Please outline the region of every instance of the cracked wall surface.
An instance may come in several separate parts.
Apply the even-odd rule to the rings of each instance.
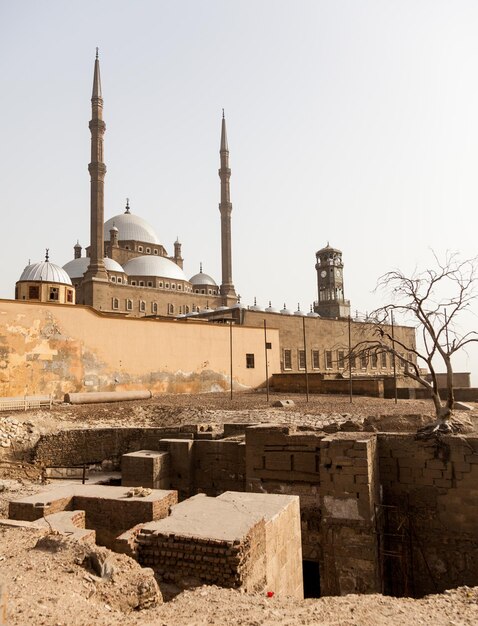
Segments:
[[[230,384],[230,343],[229,326],[204,322],[143,319],[132,319],[99,313],[88,307],[78,306],[73,307],[0,300],[0,396],[6,397],[22,395],[51,394],[58,398],[69,392],[149,389],[154,392],[187,393],[207,392],[228,389]],[[233,380],[236,388],[256,387],[265,383],[265,363],[263,331],[257,328],[233,327]],[[278,331],[270,330],[268,339],[273,346],[268,352],[269,373],[279,369],[279,344]],[[246,354],[254,354],[255,368],[246,368]]]

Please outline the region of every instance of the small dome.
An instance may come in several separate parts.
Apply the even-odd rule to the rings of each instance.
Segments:
[[[200,272],[191,277],[189,280],[190,283],[195,286],[202,285],[212,286],[217,287],[217,283],[214,280],[210,275],[203,273],[202,268],[202,262],[200,265]]]
[[[298,302],[298,306],[297,310],[294,313],[295,316],[302,316],[306,315],[300,310],[300,305]]]
[[[263,309],[259,306],[257,305],[257,301],[255,296],[253,306],[249,307],[249,310],[254,311],[263,311]]]
[[[291,311],[286,308],[286,304],[284,302],[284,308],[280,310],[280,314],[287,315],[291,315]]]
[[[110,236],[110,230],[114,228],[118,229],[118,241],[134,240],[154,244],[160,243],[156,234],[152,227],[143,219],[128,212],[123,214],[117,215],[107,220],[104,226],[104,240],[109,242]]]
[[[271,301],[269,301],[269,305],[265,310],[265,312],[272,313],[277,313],[278,311],[271,305]]]
[[[124,266],[124,271],[130,276],[151,276],[179,280],[188,281],[182,269],[177,264],[165,257],[157,256],[140,256],[130,259]]]
[[[320,317],[320,315],[315,312],[311,305],[310,310],[310,311],[311,312],[307,313],[307,317],[316,318]]]
[[[119,232],[118,228],[117,228],[114,223],[112,227],[110,230],[111,233],[111,231],[115,232]]]
[[[42,262],[34,263],[27,266],[23,271],[18,282],[25,281],[39,281],[63,284],[72,285],[70,278],[66,271],[60,267],[48,261],[44,261]]]
[[[63,270],[68,274],[71,279],[75,279],[82,278],[87,270],[90,262],[90,257],[81,257],[72,260],[63,266]],[[104,261],[107,272],[113,272],[124,273],[123,267],[118,263],[112,259],[105,257]]]

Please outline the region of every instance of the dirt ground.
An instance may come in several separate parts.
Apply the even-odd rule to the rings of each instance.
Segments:
[[[128,557],[111,553],[102,548],[95,549],[108,553],[109,573],[102,577],[91,567],[91,549],[42,530],[0,528],[0,583],[6,591],[7,623],[13,625],[142,625],[179,626],[226,625],[254,626],[274,624],[281,626],[320,624],[326,626],[365,626],[433,624],[439,626],[478,625],[478,588],[463,588],[418,600],[393,598],[376,595],[312,599],[303,601],[247,594],[215,587],[202,587],[185,591],[168,602],[163,602],[150,570],[144,570]],[[288,424],[301,429],[320,428],[325,424],[340,423],[344,429],[375,428],[382,430],[409,430],[433,418],[433,405],[430,401],[387,400],[355,397],[351,405],[348,397],[314,396],[307,403],[305,396],[271,396],[268,404],[265,393],[234,394],[232,401],[227,394],[159,396],[148,401],[81,406],[57,405],[50,411],[0,414],[0,515],[5,516],[8,501],[44,489],[33,469],[23,461],[41,434],[67,428],[118,426],[176,426],[182,424],[218,425],[227,422],[264,422]],[[286,408],[271,408],[273,401],[290,397],[296,405]],[[474,422],[478,412],[476,407],[465,417]]]

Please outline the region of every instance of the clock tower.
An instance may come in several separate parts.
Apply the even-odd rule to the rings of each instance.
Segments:
[[[321,317],[328,318],[347,318],[350,314],[350,302],[344,299],[343,272],[342,251],[331,247],[328,243],[326,247],[316,252],[316,265],[318,285],[318,301],[314,303],[314,309]]]

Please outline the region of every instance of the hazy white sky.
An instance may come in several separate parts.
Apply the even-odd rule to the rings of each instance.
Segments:
[[[89,244],[89,195],[90,101],[95,47],[99,45],[104,99],[106,180],[105,219],[122,212],[128,195],[133,211],[151,223],[171,255],[176,235],[182,241],[186,275],[197,273],[200,263],[220,283],[219,150],[221,108],[226,110],[232,175],[233,279],[244,304],[258,304],[307,309],[316,297],[315,251],[329,243],[343,250],[346,295],[355,310],[368,311],[384,302],[373,292],[378,276],[397,266],[407,272],[430,262],[430,251],[459,250],[465,258],[477,254],[478,160],[478,3],[474,0],[288,0],[154,0],[0,1],[0,72],[4,94],[0,101],[2,231],[0,297],[14,297],[14,285],[28,261],[41,260],[48,246],[51,260],[62,265],[72,258],[74,243]],[[454,362],[456,369],[478,371],[478,348]],[[476,316],[467,320],[467,329],[478,327]]]

